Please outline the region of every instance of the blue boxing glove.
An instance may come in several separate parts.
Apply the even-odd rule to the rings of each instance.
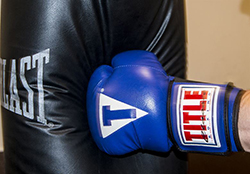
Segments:
[[[175,78],[167,75],[154,54],[146,51],[129,51],[116,55],[112,61],[112,66],[103,65],[94,72],[90,80],[87,95],[87,110],[89,123],[91,132],[96,143],[101,150],[111,155],[122,155],[140,149],[144,149],[162,152],[168,152],[173,144],[181,151],[205,152],[223,154],[230,151],[238,151],[242,149],[239,140],[237,130],[237,118],[238,106],[242,92],[241,90],[230,85],[219,85],[197,82],[192,82]]]
[[[167,94],[169,81],[167,75],[158,61],[154,54],[142,51],[130,51],[116,56],[112,61],[112,67],[104,65],[100,67],[95,71],[90,80],[87,95],[88,118],[91,132],[95,141],[100,149],[111,155],[118,155],[125,154],[138,149],[145,149],[166,152],[170,150],[172,144],[168,137],[166,104],[168,96]]]

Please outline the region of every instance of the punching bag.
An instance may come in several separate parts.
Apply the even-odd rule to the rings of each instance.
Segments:
[[[6,174],[161,174],[186,173],[186,155],[173,152],[162,154],[151,152],[138,152],[120,157],[110,156],[100,151],[95,144],[90,133],[86,113],[86,92],[89,80],[91,75],[97,67],[103,64],[110,64],[112,57],[121,52],[129,50],[148,50],[156,54],[168,74],[185,78],[185,40],[183,0],[135,0],[131,1],[123,0],[32,0],[2,0],[1,60],[2,114],[5,164]]]

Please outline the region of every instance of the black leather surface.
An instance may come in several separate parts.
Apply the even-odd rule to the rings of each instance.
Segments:
[[[112,57],[120,52],[135,49],[142,49],[154,52],[159,58],[165,69],[169,74],[185,78],[185,45],[183,0],[135,0],[131,1],[119,0],[114,1],[68,0],[2,0],[1,63],[2,63],[3,87],[2,105],[6,104],[2,109],[2,114],[6,168],[6,174],[20,174],[24,173],[31,174],[109,174],[163,174],[186,173],[186,155],[173,153],[161,154],[150,152],[139,152],[121,157],[111,157],[99,151],[93,141],[88,128],[86,113],[86,90],[89,78],[94,70],[101,64],[109,64]],[[33,119],[23,115],[25,111],[31,113],[34,108]],[[42,123],[36,116],[44,116],[46,122]],[[19,103],[21,111],[17,111]]]

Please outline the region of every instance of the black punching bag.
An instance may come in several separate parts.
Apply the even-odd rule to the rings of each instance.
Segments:
[[[185,41],[183,0],[177,0],[52,0],[2,0],[1,62],[2,108],[2,116],[4,140],[4,149],[6,174],[151,174],[163,174],[186,173],[186,155],[173,152],[162,154],[155,154],[154,152],[136,153],[120,157],[109,156],[99,150],[93,141],[90,133],[86,113],[86,90],[90,76],[97,67],[103,64],[110,64],[112,57],[118,53],[129,50],[140,49],[151,51],[157,55],[168,74],[184,78],[185,74]]]

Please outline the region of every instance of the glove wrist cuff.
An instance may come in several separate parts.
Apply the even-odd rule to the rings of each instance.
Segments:
[[[240,151],[244,151],[240,141],[238,129],[238,121],[240,102],[242,97],[245,92],[246,91],[234,87],[229,84],[231,87],[231,91],[228,104],[229,109],[228,110],[229,129],[231,144],[232,146],[231,151],[234,152]]]
[[[178,79],[174,79],[170,84],[168,94],[168,124],[171,139],[179,150],[187,152],[194,152],[211,153],[224,154],[231,151],[238,151],[242,150],[238,134],[238,115],[239,107],[238,105],[242,95],[241,89],[235,88],[231,84],[225,85],[213,84],[187,81]]]

